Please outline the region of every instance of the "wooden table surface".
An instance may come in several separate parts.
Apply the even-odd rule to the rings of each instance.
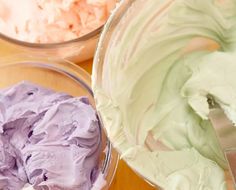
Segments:
[[[128,167],[124,161],[120,160],[118,166],[116,174],[112,184],[109,190],[153,190],[156,189],[152,187],[138,176]],[[0,42],[0,57],[1,59],[4,55],[5,56],[13,55],[18,52],[13,51],[15,50],[10,49],[4,45]],[[89,73],[91,73],[92,67],[92,60],[82,63],[77,64],[84,69]]]

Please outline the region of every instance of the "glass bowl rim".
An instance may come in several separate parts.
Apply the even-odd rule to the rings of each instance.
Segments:
[[[42,49],[47,49],[58,48],[69,45],[72,43],[84,42],[97,36],[100,34],[104,26],[104,23],[103,25],[90,32],[86,34],[71,40],[63,41],[65,42],[47,43],[36,43],[19,40],[15,38],[13,38],[0,32],[0,39],[4,40],[13,44],[22,46],[26,48]]]

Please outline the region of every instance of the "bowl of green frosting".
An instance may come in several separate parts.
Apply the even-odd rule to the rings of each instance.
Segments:
[[[110,18],[103,31],[95,57],[92,78],[92,86],[96,102],[96,106],[104,125],[108,137],[121,156],[137,173],[157,187],[167,190],[223,190],[230,189],[226,161],[218,143],[214,130],[208,116],[210,111],[207,100],[209,93],[220,106],[231,121],[236,124],[236,2],[232,0],[211,0],[207,1],[199,0],[124,0]]]

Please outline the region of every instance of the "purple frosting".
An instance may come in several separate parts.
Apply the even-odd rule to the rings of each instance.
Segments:
[[[27,82],[23,82],[9,88],[0,91],[0,189],[7,190],[19,190],[27,183],[32,184],[36,190],[46,189],[87,190],[91,189],[92,184],[94,181],[94,175],[98,169],[98,161],[101,149],[100,144],[101,138],[100,133],[99,122],[95,111],[89,103],[88,99],[84,97],[80,98],[75,98],[69,95],[62,93],[58,93]]]

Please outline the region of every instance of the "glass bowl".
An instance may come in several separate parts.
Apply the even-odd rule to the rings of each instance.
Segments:
[[[90,87],[90,77],[86,71],[75,65],[67,61],[62,60],[58,60],[46,58],[34,58],[21,55],[10,57],[0,58],[0,89],[10,86],[24,80],[26,80],[42,86],[48,88],[58,91],[67,93],[73,96],[85,96],[89,98],[91,104],[94,106],[94,102],[93,95],[92,91]],[[104,132],[101,128],[102,133],[102,137],[101,144],[103,150],[100,155],[100,159],[99,164],[100,170],[104,177],[106,184],[101,190],[105,190],[109,188],[113,179],[117,166],[119,158],[117,153],[112,147]]]
[[[107,60],[107,51],[109,48],[110,44],[114,43],[113,39],[119,40],[126,28],[126,26],[130,24],[130,21],[138,12],[144,6],[145,0],[123,0],[121,4],[117,7],[115,11],[110,17],[105,26],[100,38],[97,49],[94,59],[92,76],[94,85],[98,86],[102,88],[103,85],[104,89],[110,85],[104,81],[106,81],[106,75],[104,75],[104,70],[106,70],[106,64],[110,64]],[[130,166],[136,174],[140,176],[147,182],[152,186],[159,190],[162,189],[153,182],[148,179],[143,175],[138,172],[135,168]],[[163,10],[162,18],[160,18],[160,22],[168,11],[168,6],[163,6],[162,12]],[[176,1],[174,0],[172,1],[168,1],[162,4],[168,5]],[[226,181],[228,178],[229,174],[226,172]],[[118,59],[125,60],[122,62],[128,61],[121,57]],[[230,182],[226,182],[231,186]],[[133,25],[134,28],[138,26]],[[140,38],[141,35],[137,37]]]
[[[85,61],[92,58],[93,57],[100,34],[104,26],[100,26],[100,27],[78,38],[71,40],[63,42],[57,43],[47,43],[43,44],[37,43],[32,43],[18,40],[6,35],[2,33],[0,33],[0,43],[3,44],[8,52],[10,51],[16,53],[21,52],[21,53],[25,52],[26,54],[38,56],[48,56],[58,58],[66,59],[71,61],[72,62],[77,63]],[[111,10],[116,7],[114,2],[114,7],[111,7]]]

